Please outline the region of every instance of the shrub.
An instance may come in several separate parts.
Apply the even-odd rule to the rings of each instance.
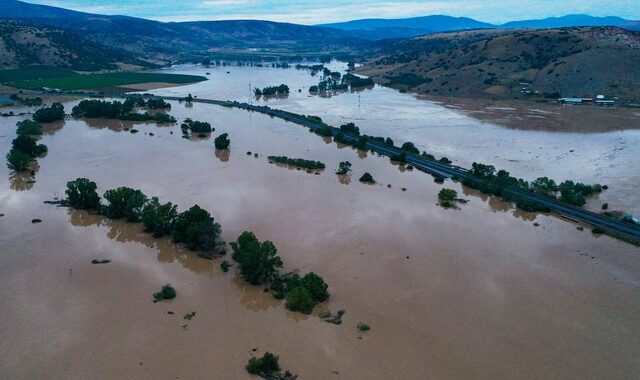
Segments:
[[[305,314],[310,314],[315,304],[308,290],[301,286],[294,288],[287,292],[286,297],[286,306],[289,310],[301,312]]]
[[[220,263],[220,268],[224,273],[228,272],[231,265],[227,260],[223,260],[221,264]]]
[[[444,188],[446,189],[441,189],[439,193],[438,194],[438,199],[443,202],[452,202],[456,200],[457,198],[457,192],[452,189],[448,189]]]
[[[177,215],[177,206],[169,202],[162,205],[157,197],[154,197],[144,205],[142,212],[141,220],[144,226],[144,231],[153,234],[154,237],[159,237],[171,234],[172,223]]]
[[[41,126],[37,123],[31,120],[25,120],[17,122],[17,134],[20,136],[39,136],[43,134],[43,130]]]
[[[309,293],[312,299],[315,303],[323,302],[329,298],[328,286],[322,278],[318,275],[312,272],[310,272],[303,277],[301,281],[303,286]]]
[[[177,243],[185,243],[188,249],[212,253],[219,243],[221,229],[219,224],[215,223],[214,218],[205,210],[194,204],[193,207],[177,215],[173,222],[172,231],[173,241]]]
[[[368,331],[370,330],[370,326],[365,323],[361,322],[360,321],[357,325],[358,330],[362,331],[363,332]]]
[[[126,218],[127,221],[132,222],[136,222],[140,220],[143,208],[147,200],[147,198],[141,191],[126,187],[120,187],[115,189],[107,190],[104,195],[107,205],[103,207],[103,212],[106,217],[113,219],[117,219]]]
[[[92,210],[96,210],[100,208],[100,198],[96,190],[97,188],[96,183],[85,178],[77,178],[76,180],[67,182],[67,188],[65,191],[67,201],[70,206],[77,209]]]
[[[270,378],[280,370],[279,361],[279,357],[267,351],[261,358],[257,358],[253,357],[249,359],[248,363],[246,366],[248,373],[253,375],[257,375],[264,378]]]
[[[451,207],[453,204],[457,199],[457,193],[455,190],[449,189],[442,189],[438,194],[438,198],[440,202],[440,204],[444,207]]]
[[[352,164],[349,161],[339,162],[338,172],[337,170],[336,174],[341,175],[346,175],[351,169]]]
[[[360,177],[359,181],[365,183],[375,183],[375,181],[373,177],[370,173],[366,172]]]
[[[252,232],[244,231],[238,238],[236,242],[232,242],[231,246],[234,252],[232,258],[240,264],[240,269],[241,273],[247,282],[256,285],[264,283],[272,279],[277,273],[278,269],[283,267],[283,263],[281,259],[277,254],[277,249],[271,241],[260,242]]]
[[[216,149],[220,150],[224,150],[229,148],[230,144],[230,140],[227,133],[224,133],[219,136],[215,138],[214,143]]]
[[[53,103],[51,107],[46,107],[39,109],[34,113],[33,118],[36,122],[42,123],[46,123],[64,119],[64,106],[60,103]]]
[[[10,150],[8,154],[6,155],[7,165],[8,168],[16,172],[19,172],[27,170],[29,165],[33,158],[23,152],[14,148]]]
[[[170,284],[165,284],[162,288],[160,292],[154,293],[154,297],[155,301],[158,301],[171,299],[175,298],[177,294],[175,290]]]

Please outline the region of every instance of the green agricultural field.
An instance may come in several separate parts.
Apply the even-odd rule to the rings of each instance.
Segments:
[[[35,65],[33,66],[29,66],[16,69],[12,69],[0,70],[0,83],[5,83],[17,81],[41,79],[60,77],[66,77],[75,75],[79,75],[71,69],[42,65]]]
[[[127,72],[119,73],[90,74],[82,75],[76,75],[44,79],[28,80],[20,80],[7,83],[10,86],[25,89],[40,89],[44,87],[66,90],[89,90],[117,86],[136,84],[161,82],[161,83],[184,84],[198,82],[208,80],[204,77],[200,76],[173,74],[149,73]]]

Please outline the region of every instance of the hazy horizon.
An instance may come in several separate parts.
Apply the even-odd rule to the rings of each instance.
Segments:
[[[142,0],[134,4],[123,0],[114,0],[107,5],[100,1],[92,0],[41,0],[28,3],[55,6],[90,13],[131,16],[163,21],[192,21],[246,19],[253,19],[313,25],[367,18],[397,18],[418,17],[432,15],[446,15],[456,17],[469,17],[479,21],[497,24],[521,20],[563,16],[571,14],[586,14],[598,17],[611,16],[634,20],[640,19],[640,8],[635,0],[612,0],[606,3],[586,2],[579,0],[571,0],[560,2],[553,0],[528,0],[512,1],[514,6],[510,7],[498,2],[490,4],[483,0],[442,0],[412,1],[358,0],[352,1],[330,0],[320,4],[312,1],[301,1],[293,2],[281,0],[185,0],[179,3],[162,0],[158,1]]]

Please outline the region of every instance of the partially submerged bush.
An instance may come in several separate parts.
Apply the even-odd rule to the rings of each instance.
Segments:
[[[313,300],[311,295],[307,289],[302,286],[298,286],[290,290],[286,293],[286,306],[289,310],[301,312],[305,314],[310,314],[315,304]]]
[[[177,294],[175,290],[170,284],[165,284],[162,288],[160,292],[154,293],[154,300],[157,301],[167,300],[175,298]]]
[[[216,149],[220,150],[224,150],[229,148],[230,144],[230,140],[227,133],[224,133],[215,138],[214,143]]]
[[[160,203],[158,197],[154,197],[144,205],[142,212],[141,220],[144,226],[144,231],[150,233],[155,237],[160,237],[171,234],[172,225],[174,220],[177,215],[177,206],[169,202],[164,204]]]
[[[337,171],[336,174],[341,175],[346,175],[351,169],[352,164],[349,161],[339,162],[339,166]]]
[[[302,285],[309,293],[314,303],[319,303],[324,301],[329,298],[328,286],[320,276],[312,272],[311,272],[302,277]]]
[[[361,322],[359,322],[357,326],[358,330],[362,331],[363,332],[368,331],[370,330],[370,326],[365,323]]]
[[[373,177],[370,173],[366,172],[360,177],[359,181],[364,183],[368,183],[372,184],[376,182],[375,181]]]
[[[279,361],[279,357],[269,352],[267,352],[260,358],[253,357],[249,359],[246,369],[249,374],[256,375],[267,379],[273,377],[273,375],[280,371]]]
[[[446,189],[441,189],[439,193],[438,194],[438,198],[442,206],[446,207],[450,207],[457,199],[457,194],[456,190],[444,188]]]
[[[131,222],[135,222],[139,221],[142,214],[143,208],[148,198],[139,190],[134,189],[127,187],[120,187],[118,188],[105,191],[104,197],[107,203],[103,208],[104,215],[112,219],[117,219],[126,218],[127,221]]]
[[[86,178],[77,178],[76,180],[67,182],[67,188],[65,191],[67,201],[70,206],[77,209],[92,210],[98,210],[100,207],[100,198],[96,190],[97,188],[96,183]]]

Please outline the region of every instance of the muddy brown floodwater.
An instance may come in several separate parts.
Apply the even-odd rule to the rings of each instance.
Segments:
[[[411,140],[420,149],[433,154],[437,157],[446,156],[459,166],[468,167],[475,161],[492,165],[508,171],[513,175],[530,181],[538,177],[546,176],[560,182],[569,179],[586,183],[607,184],[611,189],[588,202],[587,208],[598,211],[603,203],[609,203],[609,210],[620,210],[640,216],[640,159],[640,112],[636,109],[562,106],[529,102],[470,100],[450,98],[429,98],[401,93],[393,89],[380,86],[326,96],[310,96],[307,89],[321,80],[302,70],[253,67],[207,67],[184,65],[162,71],[205,76],[209,72],[208,81],[176,88],[159,89],[153,93],[180,96],[190,93],[203,98],[228,99],[264,104],[296,113],[318,115],[333,126],[354,121],[365,134],[390,137],[398,144]],[[281,83],[289,84],[291,92],[288,97],[253,98],[251,87],[262,87]],[[332,70],[345,71],[346,63],[334,62],[329,66]]]
[[[282,367],[300,375],[300,379],[537,378],[633,378],[640,370],[640,253],[635,246],[577,229],[576,225],[552,216],[523,213],[494,198],[485,197],[448,181],[444,186],[454,188],[470,202],[454,210],[436,206],[437,192],[443,187],[423,173],[391,165],[388,159],[328,143],[298,126],[262,115],[197,103],[189,107],[173,102],[172,115],[211,122],[217,133],[229,132],[232,150],[226,156],[214,151],[212,138],[185,140],[179,128],[140,124],[138,134],[127,133],[118,122],[70,120],[49,127],[42,140],[49,148],[27,190],[3,165],[0,171],[0,299],[0,378],[133,379],[249,378],[244,368],[249,356],[269,351],[280,355]],[[315,309],[347,310],[342,326],[325,323],[320,318],[288,312],[282,302],[237,278],[235,266],[226,274],[219,269],[220,260],[208,261],[163,239],[157,240],[142,232],[141,226],[42,203],[64,193],[66,181],[84,176],[97,181],[100,193],[117,186],[129,186],[178,204],[181,211],[196,203],[211,211],[222,227],[224,240],[232,241],[244,230],[254,231],[260,239],[274,240],[288,271],[317,272],[330,284],[331,300]],[[267,155],[283,155],[323,161],[328,167],[319,176],[267,163]],[[0,154],[8,153],[18,118],[0,118]],[[170,282],[179,294],[174,301],[153,304],[151,295]],[[340,160],[354,163],[350,181],[333,173]],[[365,186],[356,179],[367,170],[379,183]],[[362,333],[356,329],[358,322],[368,323],[372,330]],[[109,259],[110,264],[92,265],[92,259]],[[197,315],[189,322],[181,316],[194,310]]]

